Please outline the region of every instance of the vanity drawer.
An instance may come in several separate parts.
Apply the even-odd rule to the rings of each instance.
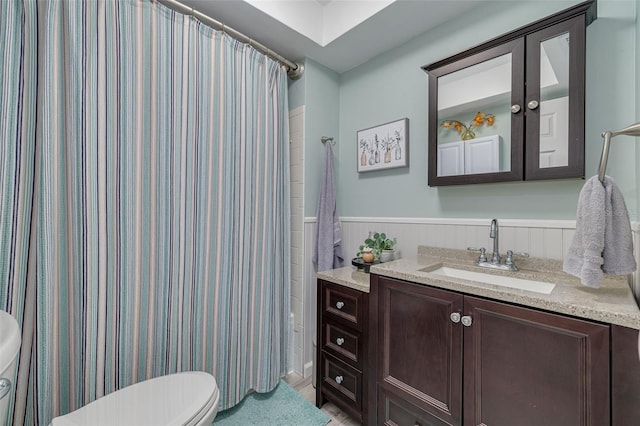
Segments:
[[[362,331],[363,323],[363,293],[346,287],[329,283],[323,283],[322,307],[323,313],[328,317],[334,318],[347,323],[351,325],[359,331]]]
[[[322,382],[323,390],[347,402],[350,406],[360,410],[362,406],[362,373],[329,354],[323,351],[322,356]]]
[[[323,348],[333,355],[354,366],[360,370],[362,367],[362,339],[360,333],[333,321],[327,321],[323,326]]]

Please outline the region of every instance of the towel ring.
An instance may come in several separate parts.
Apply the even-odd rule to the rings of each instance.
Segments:
[[[598,177],[601,182],[604,182],[605,174],[606,170],[611,139],[616,136],[621,135],[636,136],[640,136],[640,122],[638,122],[617,131],[606,131],[601,134],[604,139],[603,150],[602,150],[600,162],[598,170]]]

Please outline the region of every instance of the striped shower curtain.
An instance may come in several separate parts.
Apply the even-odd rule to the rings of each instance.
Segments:
[[[35,396],[31,347],[34,325],[35,283],[33,271],[35,247],[33,243],[35,234],[32,230],[32,214],[34,206],[34,185],[36,170],[36,105],[37,83],[37,14],[36,1],[0,1],[0,309],[8,312],[17,319],[22,331],[22,338],[19,376],[11,379],[15,385],[9,407],[15,406],[18,411],[32,410]],[[20,425],[24,422],[19,417],[15,423]],[[12,422],[13,412],[6,421]]]
[[[289,307],[289,176],[286,72],[278,64],[248,46],[154,2],[135,0],[111,1],[54,1],[38,3],[40,46],[38,83],[35,196],[33,230],[35,237],[35,317],[31,380],[36,382],[34,403],[22,403],[25,423],[47,424],[53,416],[67,413],[107,393],[148,378],[179,371],[202,370],[214,374],[222,393],[221,409],[235,405],[251,388],[261,393],[271,390],[286,371],[286,341]],[[20,285],[26,295],[29,280]]]

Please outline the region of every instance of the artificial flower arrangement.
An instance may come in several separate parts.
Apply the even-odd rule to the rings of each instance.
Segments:
[[[457,120],[447,120],[442,122],[439,127],[442,127],[448,129],[455,128],[461,136],[462,141],[475,138],[475,133],[472,128],[480,128],[485,122],[487,126],[492,126],[495,121],[495,115],[478,112],[468,125],[465,124]]]

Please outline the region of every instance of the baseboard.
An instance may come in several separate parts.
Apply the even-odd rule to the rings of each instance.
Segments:
[[[313,363],[314,362],[310,361],[304,364],[304,373],[303,377],[306,378],[310,377],[313,373]]]

